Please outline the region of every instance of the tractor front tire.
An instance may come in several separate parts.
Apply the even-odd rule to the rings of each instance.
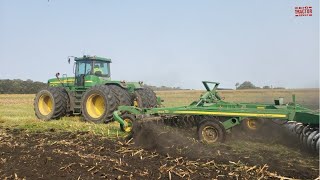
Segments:
[[[59,87],[47,87],[47,88],[40,90],[36,95],[34,101],[34,107],[35,115],[36,115],[38,119],[44,120],[57,119],[65,115],[67,110],[67,95],[65,89],[63,89]]]
[[[115,95],[108,86],[104,85],[97,85],[99,86],[94,86],[87,90],[83,96],[82,101],[82,114],[85,120],[90,121],[96,123],[107,123],[113,120],[113,113],[116,109],[117,107],[117,103],[115,97]]]

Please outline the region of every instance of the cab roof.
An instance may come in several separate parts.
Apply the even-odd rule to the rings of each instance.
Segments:
[[[77,61],[85,60],[89,61],[96,60],[100,61],[109,62],[111,63],[111,59],[101,57],[95,56],[89,56],[85,55],[82,57],[75,57],[74,60]]]

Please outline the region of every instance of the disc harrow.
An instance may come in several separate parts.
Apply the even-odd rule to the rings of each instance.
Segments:
[[[303,147],[304,148],[312,152],[319,152],[320,140],[319,136],[320,138],[319,128],[318,126],[304,125],[303,123],[291,121],[283,125],[285,128],[287,133],[298,139],[300,143]]]
[[[311,110],[300,105],[295,102],[295,95],[293,95],[291,103],[285,104],[280,104],[281,100],[275,100],[275,104],[236,103],[223,101],[217,91],[219,83],[215,82],[203,81],[203,85],[207,91],[202,95],[198,101],[192,102],[189,106],[161,108],[140,108],[132,106],[119,106],[117,111],[113,113],[115,120],[120,123],[121,130],[133,128],[126,128],[134,125],[136,121],[139,125],[150,122],[160,122],[170,126],[188,128],[196,127],[199,140],[209,143],[221,142],[225,141],[227,133],[230,133],[232,128],[239,126],[249,126],[245,129],[257,131],[266,122],[277,122],[278,126],[283,126],[285,131],[293,137],[300,141],[301,145],[306,149],[315,153],[319,153],[320,136],[319,133],[319,112]],[[123,117],[127,118],[124,121]]]

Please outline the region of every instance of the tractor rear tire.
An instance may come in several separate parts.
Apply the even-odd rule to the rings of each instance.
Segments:
[[[38,119],[44,120],[57,119],[65,115],[67,110],[67,105],[68,97],[67,93],[65,89],[60,87],[47,87],[47,88],[40,90],[36,95],[34,101],[34,107],[35,115],[36,115]]]
[[[147,87],[144,87],[144,92],[145,90],[147,94],[149,99],[149,106],[152,108],[157,106],[157,99],[156,95],[152,89]]]
[[[140,108],[152,108],[157,106],[157,98],[155,94],[150,88],[146,87],[142,88],[144,89],[137,89],[134,93],[135,98],[134,99],[134,105]]]
[[[134,97],[134,106],[136,106],[140,108],[149,108],[150,106],[149,98],[148,93],[148,92],[143,89],[137,89],[136,91],[135,89],[134,95],[135,99]]]
[[[129,92],[125,89],[122,88],[122,87],[115,85],[108,85],[108,86],[110,89],[115,95],[116,101],[118,106],[131,106],[132,104],[131,96],[130,96]]]
[[[116,110],[117,106],[115,95],[108,86],[104,85],[96,85],[98,86],[94,86],[87,90],[83,96],[82,101],[82,114],[85,120],[90,121],[96,123],[107,123],[113,120],[113,112]]]
[[[198,136],[199,140],[205,143],[212,144],[218,142],[224,142],[226,138],[226,131],[222,124],[217,120],[206,120],[208,121],[204,121],[198,125]]]

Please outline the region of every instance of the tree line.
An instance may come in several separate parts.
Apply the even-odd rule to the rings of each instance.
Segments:
[[[34,81],[33,81],[29,79],[25,81],[20,79],[12,79],[14,80],[6,79],[0,79],[0,94],[34,94],[36,93],[41,89],[47,86],[47,84],[42,82]]]
[[[243,89],[286,89],[283,87],[278,87],[266,86],[268,85],[261,87],[263,88],[255,86],[252,82],[248,81],[244,81],[244,82],[240,84],[241,83],[236,83],[235,85],[237,90],[240,89],[238,90]]]
[[[184,90],[179,87],[171,87],[163,86],[157,87],[159,86],[146,85],[146,84],[143,86],[148,87],[155,91],[160,91],[175,90]]]

